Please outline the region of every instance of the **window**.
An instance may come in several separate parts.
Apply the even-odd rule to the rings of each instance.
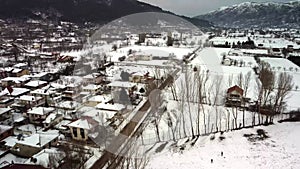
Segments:
[[[80,128],[80,134],[83,139],[85,139],[85,134],[84,129]]]
[[[74,137],[77,137],[77,128],[74,128],[72,129]]]

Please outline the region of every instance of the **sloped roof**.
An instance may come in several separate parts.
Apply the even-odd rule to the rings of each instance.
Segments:
[[[232,93],[230,92],[236,91],[242,95],[243,95],[244,91],[242,88],[236,85],[232,87],[227,90],[227,93]]]
[[[70,127],[80,128],[90,130],[97,126],[99,123],[90,117],[82,117],[82,118],[75,121],[67,125]]]
[[[31,114],[44,115],[54,111],[55,109],[56,108],[48,107],[33,107],[35,108],[31,108],[33,109],[29,111],[26,113]]]
[[[17,142],[17,143],[34,147],[42,147],[55,139],[59,136],[58,132],[56,133],[44,132],[42,133],[37,133],[32,135],[28,137],[25,137],[24,140],[20,141]]]

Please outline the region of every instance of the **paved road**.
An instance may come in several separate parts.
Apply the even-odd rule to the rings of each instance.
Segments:
[[[150,117],[148,110],[150,107],[150,103],[148,99],[141,108],[137,112],[133,118],[120,132],[116,137],[111,140],[113,140],[101,157],[94,164],[91,168],[92,169],[100,169],[105,167],[110,168],[116,168],[124,159],[124,157],[130,148],[133,140],[135,140],[134,137],[138,135],[143,129],[143,122]],[[168,86],[168,85],[173,83],[174,78],[176,75],[180,70],[181,69],[176,69],[159,87],[160,90],[162,90]],[[110,164],[108,163],[111,162]]]

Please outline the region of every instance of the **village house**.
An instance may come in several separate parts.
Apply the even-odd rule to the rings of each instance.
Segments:
[[[81,84],[70,84],[65,87],[67,87],[65,91],[63,91],[63,95],[61,96],[65,99],[70,100],[75,100],[80,96],[81,88]]]
[[[112,111],[118,113],[119,113],[126,108],[125,105],[116,103],[112,104],[108,103],[101,103],[97,105],[96,108],[100,110],[108,111]]]
[[[78,118],[78,114],[77,111],[81,106],[82,108],[82,104],[78,102],[74,101],[61,101],[63,102],[59,102],[56,106],[56,107],[60,113],[64,115],[64,119],[67,120],[73,120]]]
[[[43,72],[36,74],[32,76],[32,79],[35,80],[45,81],[48,82],[48,83],[58,79],[59,78],[59,74],[55,72]]]
[[[30,73],[28,69],[26,69],[14,68],[11,72],[11,76],[16,77],[20,77],[24,75],[29,75]]]
[[[24,75],[29,75],[30,73],[28,69],[8,67],[3,68],[5,69],[1,69],[2,73],[1,71],[1,76],[4,77],[4,76],[9,77],[20,77]]]
[[[18,140],[11,150],[13,154],[15,154],[22,157],[26,157],[29,158],[36,154],[42,150],[48,148],[50,148],[57,145],[59,135],[58,132],[54,131],[49,131],[47,132],[41,132],[30,135],[32,136],[27,137],[23,137]]]
[[[0,94],[1,99],[2,98],[11,97],[15,98],[19,97],[23,95],[29,94],[30,90],[25,88],[21,88],[13,87],[14,88],[10,87],[5,88]]]
[[[10,97],[0,97],[0,108],[6,108],[10,106],[14,103],[14,98]]]
[[[45,129],[46,127],[46,129],[56,125],[56,124],[60,123],[63,119],[63,115],[55,112],[54,112],[50,114],[46,117],[46,119],[42,122],[44,127]]]
[[[110,83],[109,82],[108,87],[109,87],[113,90],[117,90],[123,88],[124,88],[129,91],[134,89],[135,87],[136,89],[136,83],[129,82],[123,81],[114,81]]]
[[[51,148],[49,149],[45,149],[34,155],[29,159],[24,162],[26,164],[34,165],[39,166],[43,166],[43,167],[52,169],[53,168],[58,168],[63,162],[63,160],[66,155],[64,152],[60,151],[56,148]],[[55,158],[52,157],[56,156],[55,157]]]
[[[41,124],[45,119],[46,121],[47,116],[51,113],[54,112],[55,108],[38,107],[35,107],[33,108],[27,112],[29,119],[30,123]]]
[[[35,74],[31,76],[32,80],[38,81],[39,80],[40,80],[45,81],[41,79],[46,79],[46,78],[49,73],[47,72],[41,72],[36,74]]]
[[[48,105],[53,105],[53,104],[55,101],[54,97],[55,98],[57,94],[57,92],[55,91],[44,89],[37,89],[35,90],[30,92],[31,95],[36,97],[40,97],[43,98],[44,102],[45,100],[45,104],[47,102]]]
[[[96,128],[99,125],[97,121],[90,117],[86,117],[84,116],[79,119],[67,125],[70,129],[72,138],[75,140],[82,141],[87,141],[89,137],[88,138],[89,133],[92,133]]]
[[[238,107],[245,107],[246,105],[246,103],[248,103],[250,99],[248,98],[243,97],[244,93],[244,90],[240,87],[236,85],[232,87],[231,87],[227,90],[226,97],[225,105],[231,107],[231,106]]]
[[[83,86],[82,89],[83,92],[87,92],[93,95],[99,93],[100,92],[102,87],[100,86],[102,85],[88,84],[87,86]]]
[[[87,99],[87,100],[84,104],[88,106],[94,107],[99,104],[102,103],[106,103],[112,100],[112,99],[111,95],[96,95],[94,96],[93,96]]]
[[[9,108],[0,108],[0,120],[1,122],[9,118],[11,118],[11,110],[13,109]]]
[[[16,101],[18,102],[16,102],[18,105],[27,107],[27,109],[32,107],[37,106],[35,107],[41,106],[45,104],[45,100],[41,97],[32,96],[28,95],[24,95],[18,98],[16,98]]]
[[[26,63],[19,63],[12,66],[15,68],[26,69],[28,68],[28,64]]]
[[[15,87],[22,87],[31,80],[29,79],[31,78],[25,77],[5,77],[7,78],[1,79],[1,83],[2,87],[14,86]]]
[[[14,130],[14,134],[18,136],[19,135],[24,135],[28,136],[33,134],[36,133],[42,129],[41,127],[33,124],[28,123],[30,124],[19,125],[21,126],[16,126]]]
[[[61,121],[53,127],[55,128],[53,129],[59,130],[60,133],[68,134],[67,133],[69,134],[70,132],[69,127],[67,125],[71,123],[73,121],[67,120],[63,120]]]
[[[83,79],[84,83],[91,84],[98,84],[102,83],[105,78],[105,76],[99,73],[91,73],[93,74],[89,74],[85,76],[83,76]]]
[[[13,127],[5,125],[0,125],[0,141],[1,141],[6,138],[12,135],[13,135]]]
[[[133,83],[148,83],[150,81],[154,80],[154,78],[149,76],[149,72],[145,73],[140,72],[137,72],[130,74],[129,81]]]

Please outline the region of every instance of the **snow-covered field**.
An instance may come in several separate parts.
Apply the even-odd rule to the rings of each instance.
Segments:
[[[220,134],[216,134],[214,140],[211,140],[209,136],[200,137],[194,147],[189,147],[182,151],[171,148],[165,149],[161,152],[152,156],[148,164],[147,169],[204,169],[223,168],[238,169],[242,168],[249,169],[279,169],[283,168],[290,169],[296,169],[300,168],[299,158],[300,160],[300,125],[299,121],[294,123],[277,123],[274,125],[257,127],[249,129],[245,129],[222,134],[226,138],[220,142],[219,138]],[[256,134],[258,129],[263,129],[269,137],[264,140],[249,141],[246,137],[242,136],[245,134]],[[221,152],[223,152],[223,156],[221,156]],[[213,159],[213,163],[211,163],[211,159]]]

